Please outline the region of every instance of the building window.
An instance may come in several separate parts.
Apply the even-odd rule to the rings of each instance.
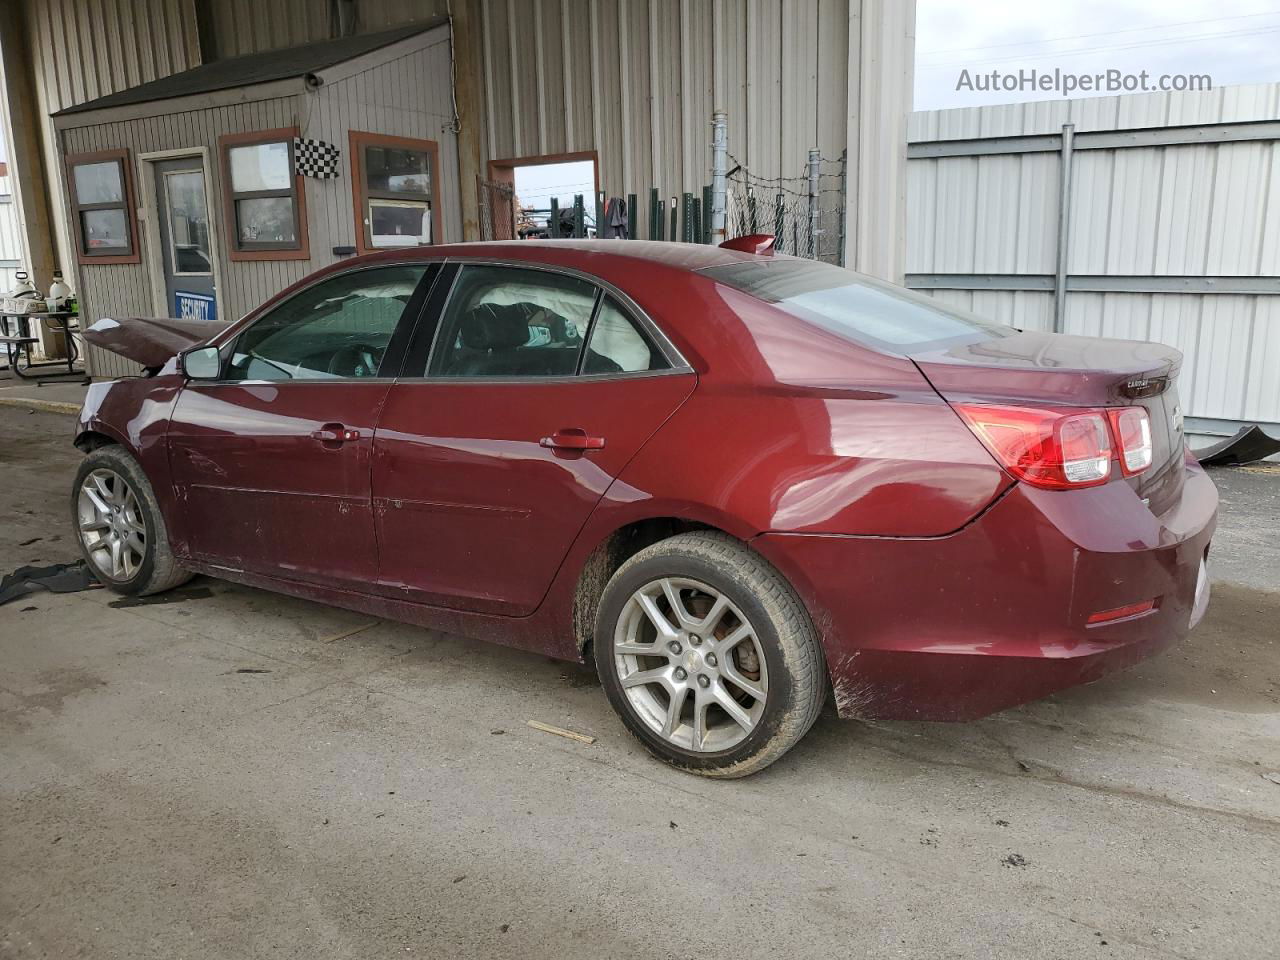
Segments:
[[[357,247],[361,254],[381,249],[441,243],[438,192],[438,147],[435,142],[351,131],[350,139],[353,197],[355,206]]]
[[[68,156],[66,161],[70,200],[80,263],[140,263],[134,212],[134,197],[127,150],[114,150]]]
[[[305,200],[302,178],[295,174],[293,145],[296,129],[287,128],[219,137],[222,166],[224,206],[231,242],[230,257],[235,260],[309,259]]]

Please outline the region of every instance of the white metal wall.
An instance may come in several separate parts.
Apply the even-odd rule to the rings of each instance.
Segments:
[[[1167,342],[1186,354],[1181,390],[1187,417],[1223,422],[1197,425],[1202,431],[1228,431],[1236,421],[1280,423],[1280,140],[1262,140],[1078,150],[1073,155],[1067,274],[1104,277],[1261,277],[1272,294],[1068,292],[1064,331]],[[1052,152],[908,159],[907,274],[1046,275],[1056,270],[1060,157]],[[1076,134],[1113,130],[1145,130],[1184,125],[1243,123],[1280,120],[1280,84],[1222,88],[1206,93],[1154,94],[968,108],[914,113],[909,121],[909,144],[1059,134],[1064,123],[1074,123]],[[926,292],[1002,321],[1033,328],[1053,329],[1053,293],[1040,291],[932,289]]]
[[[16,270],[22,265],[23,257],[17,210],[17,205],[13,202],[9,175],[0,176],[0,292],[7,291],[14,286]]]

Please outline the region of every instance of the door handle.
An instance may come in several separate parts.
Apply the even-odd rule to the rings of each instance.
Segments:
[[[578,452],[603,449],[605,445],[605,438],[587,435],[585,431],[577,428],[571,428],[558,431],[550,436],[541,438],[540,445],[548,448]]]
[[[326,445],[340,445],[345,442],[360,440],[360,434],[358,430],[347,428],[339,423],[330,423],[324,425],[319,429],[312,431],[310,435],[312,439],[316,440]]]

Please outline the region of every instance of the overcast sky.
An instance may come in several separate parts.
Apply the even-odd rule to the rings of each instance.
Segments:
[[[1060,70],[1090,74],[1112,69],[1130,72],[1149,71],[1154,82],[1161,74],[1209,74],[1215,86],[1280,80],[1280,0],[1074,0],[1050,4],[1028,0],[917,0],[915,110],[1055,98],[1055,94],[1032,91],[981,93],[955,89],[962,71],[1016,73],[1021,69]]]

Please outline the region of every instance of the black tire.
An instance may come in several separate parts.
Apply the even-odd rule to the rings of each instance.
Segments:
[[[824,704],[827,682],[819,638],[802,603],[782,574],[736,539],[718,532],[700,531],[674,536],[639,551],[621,566],[606,585],[598,609],[593,645],[597,670],[609,700],[627,727],[655,756],[679,768],[708,777],[739,778],[761,771],[791,749],[814,724]],[[711,587],[739,609],[753,630],[756,651],[764,657],[767,687],[755,725],[741,741],[722,750],[694,751],[667,739],[645,719],[624,690],[614,652],[615,636],[626,631],[626,622],[620,624],[635,593],[664,578],[698,582]],[[662,663],[655,657],[648,657],[646,663]],[[705,642],[689,632],[688,639]]]
[[[100,582],[113,592],[124,595],[145,596],[169,590],[188,581],[194,574],[179,565],[171,552],[165,524],[152,487],[138,462],[128,451],[117,445],[107,445],[95,449],[84,458],[77,472],[70,499],[72,521],[77,543],[86,562]],[[81,510],[80,495],[82,487],[93,472],[106,469],[111,471],[123,479],[136,497],[138,515],[144,527],[144,551],[141,563],[127,576],[115,575],[96,558],[102,554],[90,548],[81,532]]]

